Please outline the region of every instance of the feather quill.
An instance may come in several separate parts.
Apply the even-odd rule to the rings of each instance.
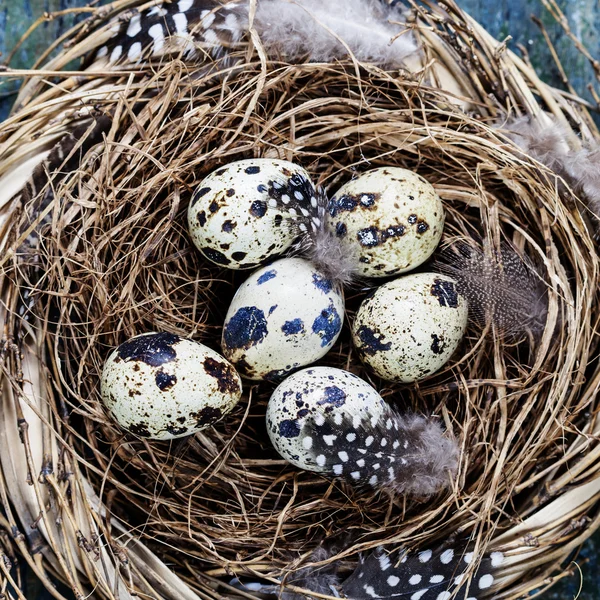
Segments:
[[[471,320],[482,327],[491,322],[495,325],[498,331],[509,337],[518,337],[529,332],[537,340],[544,331],[548,309],[547,289],[542,279],[533,267],[510,246],[504,242],[498,252],[471,246],[463,242],[441,252],[436,260],[436,269],[456,280],[459,293],[467,298]]]

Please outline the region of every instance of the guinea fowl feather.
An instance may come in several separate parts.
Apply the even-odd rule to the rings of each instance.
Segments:
[[[302,432],[314,462],[323,474],[344,479],[353,486],[362,486],[389,490],[421,497],[428,497],[450,486],[452,477],[457,472],[459,451],[455,441],[445,436],[442,428],[435,419],[413,414],[402,415],[387,404],[382,414],[366,419],[354,419],[346,415],[330,418],[320,415],[305,422]]]
[[[509,337],[517,337],[524,334],[532,334],[536,339],[540,337],[544,329],[548,312],[547,288],[543,280],[533,267],[508,244],[502,244],[500,250],[495,251],[461,243],[440,252],[435,262],[436,268],[456,281],[458,290],[467,299],[471,321],[483,327],[491,321],[499,331]]]

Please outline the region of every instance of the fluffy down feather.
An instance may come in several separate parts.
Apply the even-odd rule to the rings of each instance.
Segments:
[[[573,150],[568,141],[574,135],[560,124],[548,117],[545,125],[539,120],[533,120],[527,117],[523,117],[502,125],[502,129],[507,130],[511,139],[527,154],[556,172],[584,201],[596,220],[596,228],[600,230],[600,148],[596,145],[590,145],[579,150]]]
[[[359,61],[371,62],[392,66],[401,65],[406,57],[417,50],[414,39],[404,24],[404,18],[401,9],[387,6],[379,0],[283,0],[260,0],[255,19],[255,25],[263,43],[268,49],[276,51],[288,59],[307,57],[311,60],[324,62],[346,57],[349,49]]]

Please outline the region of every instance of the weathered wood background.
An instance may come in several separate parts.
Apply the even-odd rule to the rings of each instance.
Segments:
[[[540,0],[457,0],[459,4],[481,23],[497,38],[503,40],[510,36],[509,46],[514,49],[525,48],[531,61],[545,80],[557,86],[561,86],[560,74],[542,38],[539,27],[530,18],[531,14],[546,27],[564,68],[576,90],[585,97],[592,98],[585,86],[594,79],[591,66],[575,49],[572,43],[548,13]],[[40,18],[47,17],[13,56],[10,66],[17,68],[28,68],[48,45],[71,26],[75,20],[84,18],[86,0],[0,0],[0,51],[4,60],[30,25]],[[572,564],[574,575],[541,596],[544,600],[565,600],[575,598],[583,579],[579,600],[600,600],[600,533],[584,546],[580,555],[574,559],[581,568],[581,572]],[[600,0],[558,0],[558,4],[568,18],[572,31],[583,41],[594,57],[600,58]],[[18,85],[17,81],[0,80],[0,121],[8,114]],[[26,593],[28,600],[47,598],[33,578],[28,578],[29,588]],[[51,13],[61,13],[52,17]]]

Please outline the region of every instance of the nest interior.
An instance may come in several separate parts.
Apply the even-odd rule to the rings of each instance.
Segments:
[[[482,67],[472,85],[483,92],[466,114],[451,95],[426,84],[418,74],[391,72],[349,61],[330,64],[293,64],[267,59],[259,48],[243,48],[229,60],[208,59],[198,66],[177,59],[149,64],[142,76],[114,70],[104,82],[70,80],[59,103],[53,90],[22,96],[24,109],[4,127],[2,143],[29,136],[34,149],[36,126],[55,131],[84,115],[91,137],[90,115],[111,120],[110,130],[89,151],[76,144],[71,157],[79,166],[65,176],[55,177],[45,193],[14,213],[4,235],[17,250],[32,229],[40,230],[40,256],[20,256],[33,267],[27,272],[7,252],[3,259],[2,281],[21,293],[33,287],[33,314],[24,322],[15,313],[8,326],[23,328],[38,340],[42,385],[47,392],[46,433],[55,439],[59,451],[48,459],[67,498],[75,470],[83,472],[107,509],[95,519],[116,518],[151,547],[181,577],[214,598],[210,577],[255,575],[282,581],[326,538],[343,538],[337,560],[348,573],[360,553],[381,545],[414,547],[446,539],[449,532],[484,543],[522,520],[567,485],[585,483],[591,472],[574,467],[581,455],[581,434],[588,435],[595,408],[598,265],[589,217],[576,196],[553,173],[526,156],[497,128],[502,96],[510,110],[519,111],[515,89],[492,98],[493,72]],[[442,247],[462,242],[499,248],[507,241],[537,267],[549,294],[544,333],[538,338],[507,339],[490,324],[482,329],[471,324],[461,346],[444,370],[415,385],[396,385],[373,378],[352,350],[348,326],[358,305],[373,286],[367,282],[346,290],[346,324],[336,347],[319,363],[348,369],[371,382],[396,408],[437,415],[462,447],[459,472],[451,490],[425,501],[354,489],[288,465],[271,447],[263,420],[273,384],[247,385],[242,403],[217,426],[174,442],[149,442],[124,432],[107,415],[99,397],[99,376],[109,351],[134,334],[165,330],[198,340],[218,351],[222,324],[229,302],[248,273],[218,269],[201,258],[186,232],[186,209],[194,189],[208,172],[230,161],[258,156],[288,159],[302,165],[330,194],[357,173],[388,164],[416,170],[433,184],[444,202],[446,222]],[[594,125],[572,117],[571,126],[587,131]],[[112,537],[107,543],[119,557],[120,540]],[[44,273],[38,281],[27,281],[30,272]],[[539,574],[553,570],[540,562]]]
[[[350,533],[343,555],[349,569],[358,552],[383,544],[415,546],[423,539],[443,539],[450,530],[476,536],[486,522],[508,527],[525,514],[581,423],[591,398],[578,394],[593,349],[592,324],[580,314],[591,314],[597,267],[583,215],[558,200],[556,179],[524,158],[490,123],[457,111],[433,88],[350,62],[324,66],[257,62],[207,75],[175,62],[161,68],[144,86],[128,85],[120,96],[96,107],[100,114],[116,114],[109,136],[80,159],[80,169],[58,182],[41,238],[44,277],[36,284],[34,309],[43,324],[44,352],[52,401],[52,423],[112,512],[185,573],[191,561],[199,560],[210,575],[257,572],[278,579],[325,538]],[[506,342],[490,328],[471,328],[447,368],[416,385],[396,385],[372,378],[353,352],[347,327],[370,285],[347,290],[347,320],[339,343],[320,363],[345,368],[370,381],[395,407],[438,415],[462,446],[461,466],[452,492],[424,501],[358,491],[292,467],[278,457],[269,442],[264,421],[265,407],[274,384],[247,385],[242,403],[216,427],[174,442],[149,442],[124,433],[106,414],[99,397],[99,377],[108,352],[133,334],[162,330],[193,338],[218,350],[225,310],[246,273],[222,270],[203,261],[186,232],[186,208],[194,188],[209,171],[230,161],[256,156],[284,158],[302,164],[325,189],[334,190],[355,174],[377,166],[394,165],[418,171],[435,186],[447,210],[443,245],[461,240],[490,241],[497,246],[507,240],[541,266],[550,297],[546,329],[541,339]],[[59,469],[67,470],[71,456],[61,456]]]

